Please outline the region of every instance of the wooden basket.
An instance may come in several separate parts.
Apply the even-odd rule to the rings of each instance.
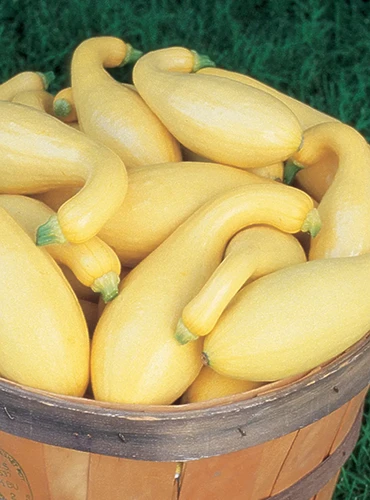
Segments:
[[[233,500],[329,500],[332,496],[340,469],[352,451],[359,436],[364,400],[370,380],[370,336],[367,336],[336,359],[296,380],[278,382],[250,392],[205,403],[173,406],[143,406],[106,404],[87,399],[62,397],[24,387],[0,379],[0,499],[16,500],[219,500],[227,498]]]

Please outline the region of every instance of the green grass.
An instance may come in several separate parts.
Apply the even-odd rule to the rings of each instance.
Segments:
[[[116,0],[95,1],[91,0],[50,1],[44,0],[9,0],[0,2],[0,82],[23,70],[54,71],[57,77],[49,89],[53,92],[68,84],[70,59],[74,48],[87,37],[98,35],[115,35],[123,38],[139,49],[147,51],[171,45],[181,45],[208,54],[219,66],[244,72],[267,83],[352,125],[370,141],[370,7],[365,1],[355,0],[213,0],[185,0],[181,2],[173,0],[132,1]],[[370,414],[369,396],[361,436],[355,451],[344,468],[335,495],[335,500],[365,500],[370,498]],[[111,71],[115,77],[122,80],[130,80],[130,72],[124,68]]]

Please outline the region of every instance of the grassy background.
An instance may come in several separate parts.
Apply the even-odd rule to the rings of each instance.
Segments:
[[[181,45],[207,54],[221,67],[247,73],[355,127],[370,141],[370,8],[366,1],[354,0],[222,0],[183,1],[167,0],[107,0],[103,1],[77,0],[7,0],[0,3],[0,81],[4,81],[18,72],[26,70],[54,71],[57,76],[50,89],[53,93],[69,83],[69,63],[74,48],[85,38],[97,35],[117,35],[141,50],[146,51],[171,45]],[[335,495],[335,500],[365,500],[370,498],[370,396],[368,396],[361,436],[355,451],[342,471]],[[127,80],[131,77],[124,68],[111,72],[117,79]]]

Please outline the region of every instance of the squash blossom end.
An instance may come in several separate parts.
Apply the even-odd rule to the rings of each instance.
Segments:
[[[177,324],[176,330],[175,333],[175,338],[179,344],[184,345],[191,341],[197,340],[199,337],[191,332],[185,325],[183,322],[182,318],[180,318]]]
[[[66,117],[70,114],[72,110],[72,106],[66,99],[62,98],[58,99],[56,99],[53,105],[53,109],[56,116],[59,117]]]
[[[318,211],[316,208],[312,208],[308,213],[301,227],[301,231],[310,233],[311,237],[315,237],[319,232],[321,228],[321,219]]]

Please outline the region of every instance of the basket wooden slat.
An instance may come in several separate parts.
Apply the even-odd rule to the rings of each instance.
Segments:
[[[346,412],[343,419],[339,430],[334,440],[331,448],[330,453],[333,453],[343,440],[346,434],[348,433],[354,422],[359,409],[360,409],[363,404],[365,398],[369,388],[365,388],[356,396],[350,400],[346,406]]]
[[[190,500],[196,498],[200,500],[206,500],[210,498],[214,500],[222,500],[227,490],[230,498],[237,499],[246,498],[251,499],[268,497],[287,453],[295,438],[296,432],[287,435],[257,446],[229,454],[188,463],[185,467],[180,496],[181,500]],[[207,488],[199,488],[200,484],[206,484]],[[236,476],[240,478],[236,483]]]
[[[364,392],[343,408],[305,428],[257,446],[225,455],[184,463],[180,476],[175,462],[151,462],[119,458],[89,453],[48,445],[0,432],[0,451],[2,458],[0,469],[0,498],[11,499],[10,493],[16,493],[16,500],[99,500],[103,498],[116,500],[223,500],[226,494],[234,500],[308,500],[328,483],[332,484],[339,469],[355,445],[360,427],[362,412],[361,404],[365,396]],[[353,425],[333,452],[316,466],[310,459],[303,468],[300,462],[298,443],[301,447],[301,456],[305,458],[308,435],[313,439],[309,450],[318,448],[322,450],[332,448],[322,434],[332,425],[336,431],[331,431],[332,441],[338,442],[338,431],[342,431],[344,419],[346,428],[351,420]],[[329,500],[331,488],[328,484],[320,493],[318,500]],[[297,459],[289,464],[293,471],[287,476],[285,470],[293,454]],[[308,471],[307,463],[314,466]],[[276,493],[278,483],[282,488]],[[352,417],[357,410],[357,418]],[[300,434],[304,435],[305,439],[300,439]]]
[[[354,424],[345,438],[338,448],[314,469],[305,476],[299,480],[290,487],[275,495],[262,500],[309,500],[313,494],[318,492],[327,485],[338,472],[354,449],[360,430],[363,411],[361,410],[357,416]]]
[[[172,463],[138,461],[90,454],[90,461],[88,491],[87,500],[96,500],[106,498],[117,500],[125,496],[129,499],[151,500],[156,499],[171,500],[174,489],[174,480],[176,464]]]
[[[86,498],[88,493],[89,467],[90,456],[86,453],[68,449],[46,445],[40,443],[44,454],[44,465],[47,481],[48,493],[51,499],[56,500],[78,500]]]
[[[273,495],[291,486],[320,464],[329,453],[334,440],[346,411],[348,403],[337,410],[316,422],[298,431],[294,441],[287,455],[271,493]]]
[[[225,491],[229,491],[233,484],[232,498],[238,499],[258,500],[272,497],[283,491],[289,490],[289,488],[311,472],[327,457],[339,430],[350,403],[348,403],[341,408],[324,418],[300,430],[269,442],[238,452],[218,457],[188,463],[184,469],[180,500],[190,500],[194,498],[205,500],[210,497],[214,500],[222,500],[225,495]],[[358,414],[360,409],[352,404],[352,412]],[[207,484],[207,488],[199,489],[199,484]],[[236,481],[236,477],[243,478]],[[362,401],[365,395],[361,394]],[[334,474],[335,470],[328,473]],[[327,480],[331,479],[330,475]]]

